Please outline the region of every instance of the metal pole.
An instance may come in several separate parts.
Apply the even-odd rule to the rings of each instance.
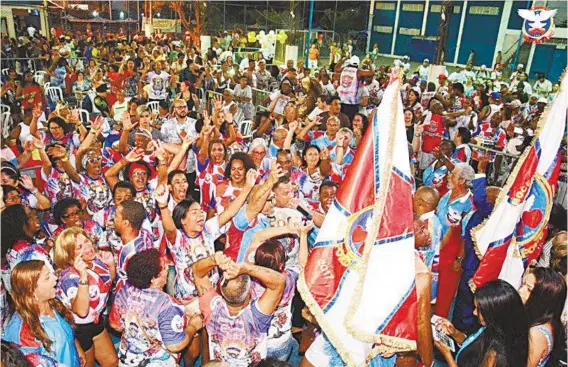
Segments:
[[[312,26],[313,18],[314,4],[314,0],[310,0],[309,25],[308,23],[308,39],[306,47],[305,62],[305,67],[308,68],[309,52],[309,51],[311,44],[311,38]]]
[[[372,31],[374,12],[375,0],[371,0],[370,3],[369,15],[368,26],[367,36],[366,53],[369,53],[371,41],[371,37]]]
[[[265,31],[268,31],[268,17],[265,17]],[[269,1],[267,0],[266,3],[266,11],[268,15],[269,5]]]
[[[226,11],[226,2],[227,1],[223,0],[223,30],[226,30],[226,15],[225,17]]]
[[[111,0],[109,0],[109,20],[112,20],[112,7]]]
[[[338,0],[336,0],[335,3],[335,7],[334,16],[332,34],[332,42],[334,42],[335,31],[336,19],[338,3]]]

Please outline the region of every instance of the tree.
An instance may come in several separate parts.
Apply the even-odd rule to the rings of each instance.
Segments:
[[[154,0],[152,4],[152,11],[159,11],[167,4],[169,8],[175,11],[185,31],[188,31],[193,44],[199,46],[200,40],[200,36],[202,32],[202,20],[203,22],[206,6],[205,1],[201,0],[183,1],[158,1]]]

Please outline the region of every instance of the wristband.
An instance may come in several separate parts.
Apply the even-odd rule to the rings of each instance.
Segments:
[[[88,281],[84,281],[80,279],[78,282],[79,285],[88,285]]]
[[[68,162],[69,158],[66,156],[65,156],[61,158],[61,161],[64,162]]]
[[[39,190],[36,188],[34,188],[34,189],[30,191],[33,195],[36,195],[37,194]]]

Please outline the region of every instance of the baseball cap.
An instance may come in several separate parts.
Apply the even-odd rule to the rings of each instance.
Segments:
[[[348,64],[348,65],[359,66],[360,62],[360,60],[358,56],[354,55],[349,59]]]
[[[524,68],[524,65],[522,64],[518,64],[518,68]]]
[[[496,100],[500,100],[501,94],[498,92],[492,92],[490,95],[490,97]]]
[[[512,107],[518,108],[521,107],[522,104],[520,100],[516,99],[511,102],[508,104]]]
[[[101,93],[103,93],[107,91],[108,89],[108,87],[106,83],[104,83],[102,84],[96,88],[96,92]]]
[[[439,74],[438,77],[438,79],[447,79],[447,76],[444,74]]]
[[[537,101],[537,103],[543,103],[548,104],[548,102],[547,98],[543,97],[540,97]]]

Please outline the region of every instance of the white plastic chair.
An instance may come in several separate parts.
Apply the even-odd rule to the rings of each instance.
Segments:
[[[64,100],[63,93],[60,87],[48,87],[46,90],[46,94],[50,100],[54,103],[56,103],[59,101],[63,102]]]
[[[45,82],[46,71],[36,71],[33,77],[34,81],[40,85],[44,84]]]
[[[12,129],[13,121],[10,112],[2,112],[0,116],[0,120],[2,131],[2,135],[5,139],[9,134]]]
[[[241,134],[243,138],[251,138],[252,136],[252,121],[250,120],[244,120],[240,122],[239,127],[239,131]]]
[[[6,112],[10,113],[10,107],[6,105],[0,104],[0,113],[4,113]]]
[[[43,84],[44,90],[44,91],[48,89],[49,87],[50,89],[51,83],[49,82],[47,82]]]
[[[8,76],[9,74],[9,68],[3,68],[5,69],[1,69],[1,75],[4,76]]]
[[[158,113],[159,111],[159,102],[157,101],[154,101],[146,103],[146,106],[150,109],[152,113]]]
[[[80,121],[84,124],[89,125],[90,123],[90,116],[88,111],[84,109],[79,109],[79,111]]]

